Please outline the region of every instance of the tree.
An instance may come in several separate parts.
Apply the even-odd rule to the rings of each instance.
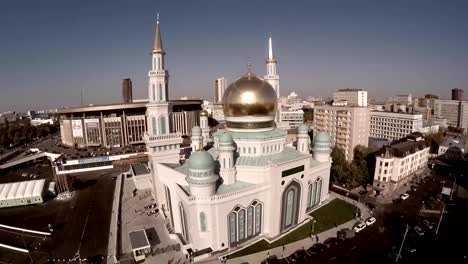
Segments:
[[[351,171],[349,165],[349,164],[346,160],[345,155],[341,149],[334,147],[333,146],[331,155],[332,159],[331,174],[331,181],[337,184],[342,185],[347,185],[352,183]]]

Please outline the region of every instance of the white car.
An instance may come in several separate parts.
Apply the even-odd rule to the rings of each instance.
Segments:
[[[365,230],[366,224],[362,222],[358,222],[353,228],[353,229],[355,232],[356,233],[357,233],[363,230],[364,228]]]
[[[374,217],[369,217],[365,222],[366,225],[369,226],[375,223],[376,222],[376,218]]]
[[[400,196],[401,200],[405,200],[409,198],[409,194],[407,193],[405,193]]]

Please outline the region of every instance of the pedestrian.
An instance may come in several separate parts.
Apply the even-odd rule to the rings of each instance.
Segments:
[[[312,240],[312,232],[311,233],[310,231],[309,236]]]
[[[318,235],[314,236],[316,237],[316,242],[320,241],[319,240],[319,239]]]

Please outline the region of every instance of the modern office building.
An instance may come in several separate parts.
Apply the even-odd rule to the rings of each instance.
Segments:
[[[300,125],[304,123],[304,112],[302,109],[298,109],[286,108],[283,107],[281,111],[280,110],[281,116],[281,124],[282,124],[288,129],[295,129]]]
[[[370,111],[370,137],[377,138],[382,138],[386,139],[393,140],[399,139],[405,137],[411,133],[420,131],[423,127],[423,115],[421,114],[387,112],[379,111]]]
[[[353,156],[353,150],[357,145],[368,146],[370,115],[370,109],[366,107],[351,107],[339,106],[323,105],[314,107],[314,136],[321,132],[327,133],[331,136],[332,144],[343,151],[347,160],[352,160]]]
[[[313,149],[308,134],[309,128],[305,125],[299,126],[297,148],[286,145],[287,131],[276,128],[275,122],[278,100],[277,91],[270,83],[255,76],[249,68],[247,74],[230,84],[223,97],[223,109],[227,127],[212,133],[213,144],[207,145],[206,124],[206,114],[200,116],[200,127],[196,126],[191,129],[191,140],[192,152],[189,159],[181,165],[179,157],[179,147],[182,140],[179,133],[175,133],[171,123],[164,129],[152,129],[150,125],[144,137],[150,160],[149,166],[152,176],[153,194],[161,208],[162,213],[167,216],[170,229],[177,233],[174,237],[182,242],[184,252],[213,252],[238,248],[261,237],[274,238],[290,230],[299,224],[310,220],[309,213],[319,207],[329,197],[328,190],[331,163],[330,154],[330,137],[324,133],[318,133],[314,140]],[[164,113],[162,109],[167,103],[163,100],[148,103],[148,108],[161,108],[159,122],[170,114],[170,108]],[[161,49],[154,48],[152,56],[162,58],[164,54]],[[155,39],[160,38],[159,20]],[[153,114],[153,110],[148,109],[149,120]],[[271,66],[272,61],[268,61],[266,66]]]
[[[358,106],[367,107],[368,101],[368,92],[361,89],[341,89],[333,93],[333,101],[337,103],[339,102],[343,102],[343,101],[347,102],[347,106]]]
[[[220,77],[222,78],[219,78],[214,81],[215,97],[214,103],[221,103],[224,93],[225,89],[226,91],[227,82],[225,78],[224,77]]]
[[[416,132],[399,141],[399,142],[389,146],[385,146],[378,151],[376,158],[375,172],[373,185],[382,193],[386,193],[391,192],[408,181],[415,172],[427,166],[430,146],[421,133]]]
[[[464,90],[459,88],[456,88],[452,89],[452,100],[455,100],[460,101],[464,100]]]
[[[60,109],[58,112],[60,119],[60,127],[62,143],[69,146],[85,147],[89,146],[116,147],[121,147],[132,144],[143,144],[143,136],[149,124],[146,115],[146,102],[136,103],[101,105],[92,106]],[[183,135],[189,135],[191,127],[198,124],[202,101],[200,100],[174,100],[169,102],[173,111],[170,116],[172,122],[175,130]]]
[[[132,82],[130,78],[127,78],[122,80],[122,91],[123,103],[132,103],[133,101],[133,93]]]
[[[435,100],[434,111],[434,117],[439,118],[446,119],[447,126],[451,126],[466,129],[468,128],[468,101],[446,100]]]

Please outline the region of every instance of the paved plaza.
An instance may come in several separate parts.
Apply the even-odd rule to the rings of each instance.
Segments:
[[[185,256],[181,250],[177,251],[173,249],[178,245],[177,241],[170,238],[166,226],[169,222],[169,219],[165,219],[161,212],[148,216],[147,213],[160,207],[145,209],[146,206],[156,203],[152,196],[150,190],[141,190],[137,191],[134,197],[133,193],[135,186],[132,178],[125,178],[124,182],[121,212],[122,218],[121,231],[122,239],[122,251],[123,256],[120,260],[125,260],[131,258],[131,252],[132,252],[129,235],[129,232],[144,229],[147,231],[148,236],[154,256],[148,256],[144,263],[179,263],[188,263]]]

